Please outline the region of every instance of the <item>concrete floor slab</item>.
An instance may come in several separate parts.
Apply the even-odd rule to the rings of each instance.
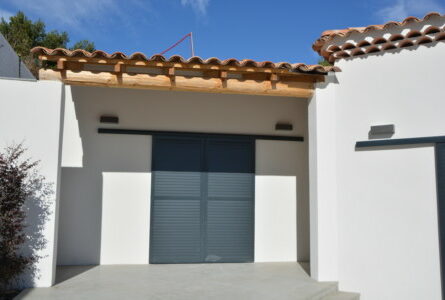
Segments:
[[[268,299],[317,300],[336,292],[338,286],[334,283],[320,283],[310,278],[298,263],[252,263],[250,264],[204,264],[160,265],[105,265],[89,267],[64,267],[58,268],[58,283],[50,288],[36,288],[23,291],[16,299],[26,299],[30,300],[39,299],[60,300],[83,299],[145,299],[182,300],[191,299],[195,300],[206,299],[253,299],[257,300]]]

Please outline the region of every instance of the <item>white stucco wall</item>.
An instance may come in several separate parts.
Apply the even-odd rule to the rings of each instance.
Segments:
[[[338,247],[337,228],[338,224],[337,215],[337,206],[336,163],[335,151],[336,139],[335,120],[336,116],[334,112],[336,103],[334,100],[334,90],[336,82],[334,75],[331,75],[326,78],[326,82],[318,84],[316,92],[313,97],[309,102],[308,110],[309,150],[309,159],[310,227],[310,250],[311,276],[322,281],[336,281],[338,277],[337,262],[337,251]]]
[[[303,143],[283,141],[272,141],[258,140],[256,144],[255,218],[255,261],[259,262],[282,261],[308,261],[309,255],[309,232],[307,227],[309,220],[306,198],[308,200],[308,160],[300,158],[307,157],[307,146]],[[300,226],[295,226],[298,220]]]
[[[53,193],[48,200],[48,218],[45,223],[38,214],[40,210],[29,203],[25,204],[29,207],[26,221],[29,225],[27,229],[31,242],[29,247],[36,249],[35,254],[42,256],[35,266],[35,274],[28,272],[23,276],[22,287],[47,287],[52,285],[54,281],[55,257],[56,229],[58,192],[57,188],[60,174],[60,156],[61,125],[63,117],[62,85],[57,82],[43,82],[0,79],[0,129],[0,145],[2,149],[13,144],[22,143],[27,149],[26,156],[40,161],[38,168],[40,174],[46,177],[46,181],[54,186]],[[46,240],[46,244],[42,250],[36,243],[38,238]]]
[[[298,135],[307,136],[307,101],[303,99],[176,92],[151,91],[67,86],[62,166],[62,177],[58,265],[148,263],[151,168],[151,138],[147,136],[99,134],[96,129],[100,127],[200,132],[286,135]],[[255,252],[258,261],[292,261],[309,259],[308,227],[307,142],[257,141],[256,207]],[[120,125],[99,124],[99,117],[103,114],[119,115]],[[277,132],[274,127],[278,121],[294,123],[294,131]]]
[[[321,280],[339,280],[341,290],[360,292],[362,300],[387,299],[441,299],[434,149],[431,145],[355,150],[356,141],[368,140],[370,125],[395,124],[396,132],[393,138],[404,138],[445,135],[443,87],[443,76],[445,43],[426,45],[339,61],[337,65],[343,70],[328,84],[321,84],[310,104],[309,111],[311,202],[311,226],[315,221],[317,228],[311,228],[312,271],[315,277]]]
[[[149,254],[149,236],[147,232],[150,228],[150,201],[148,201],[150,194],[150,187],[151,177],[149,173],[106,172],[104,172],[102,177],[103,181],[102,213],[101,234],[101,247],[100,264],[142,264],[148,262]]]

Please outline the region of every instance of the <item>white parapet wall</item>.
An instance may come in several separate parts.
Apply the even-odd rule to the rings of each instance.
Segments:
[[[27,271],[20,282],[20,287],[48,287],[54,283],[56,233],[58,192],[60,172],[61,144],[61,127],[63,120],[63,107],[62,84],[58,82],[39,82],[33,81],[0,79],[0,147],[3,149],[8,146],[21,143],[27,148],[26,156],[39,161],[38,170],[40,174],[46,177],[46,182],[53,184],[53,193],[48,200],[47,219],[42,219],[41,208],[33,206],[27,203],[29,210],[27,214],[27,233],[31,242],[27,245],[28,250],[33,248],[33,252],[41,257],[35,265],[35,272]],[[43,240],[45,244],[38,244]]]
[[[434,146],[430,144],[413,146],[355,149],[355,142],[367,140],[371,125],[395,124],[394,138],[407,138],[445,135],[443,78],[445,43],[433,43],[427,46],[420,46],[340,60],[335,64],[343,70],[325,83],[319,85],[309,107],[311,206],[311,252],[313,276],[321,280],[339,280],[341,290],[360,292],[362,300],[396,300],[441,299],[437,207]]]

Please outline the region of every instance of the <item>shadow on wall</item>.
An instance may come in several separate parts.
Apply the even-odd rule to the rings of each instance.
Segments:
[[[104,172],[120,173],[148,173],[151,169],[149,140],[148,136],[134,136],[98,135],[97,130],[99,125],[97,111],[108,112],[103,108],[95,108],[96,102],[88,96],[84,89],[71,87],[71,95],[67,89],[66,107],[68,114],[64,118],[75,118],[64,124],[69,127],[75,124],[75,128],[70,128],[71,131],[77,132],[77,140],[81,143],[81,147],[75,146],[63,150],[61,181],[61,191],[59,211],[58,252],[57,265],[96,265],[101,263],[102,223]],[[131,197],[122,197],[121,202],[131,206]],[[64,139],[70,139],[66,132],[64,132]]]
[[[46,248],[47,241],[44,234],[45,224],[49,219],[52,214],[51,208],[54,194],[53,184],[45,182],[45,177],[38,175],[36,172],[31,175],[30,185],[31,195],[26,201],[24,205],[24,210],[26,214],[26,218],[25,220],[27,227],[25,228],[26,242],[21,250],[23,255],[36,257],[38,259],[46,258],[41,256],[40,252]],[[36,264],[33,264],[24,275],[19,278],[17,282],[17,287],[24,287],[35,286],[35,282],[40,276],[40,274]]]

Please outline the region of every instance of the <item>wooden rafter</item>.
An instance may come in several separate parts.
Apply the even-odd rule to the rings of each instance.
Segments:
[[[266,95],[309,98],[313,93],[314,83],[325,79],[323,75],[303,74],[284,69],[211,65],[183,63],[146,61],[113,59],[103,59],[79,57],[64,57],[39,55],[40,60],[56,61],[57,65],[56,69],[40,69],[40,79],[47,80],[60,80],[67,84],[75,85],[98,86],[151,89],[189,91],[234,94]],[[98,71],[87,69],[93,65],[109,66],[109,71]],[[149,72],[155,70],[155,74]]]

